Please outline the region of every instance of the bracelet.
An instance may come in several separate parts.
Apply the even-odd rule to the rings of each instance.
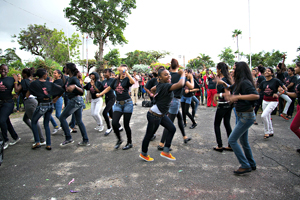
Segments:
[[[219,97],[222,98],[222,93],[221,94],[220,92]]]
[[[187,77],[182,77],[179,79],[185,79]]]
[[[18,85],[18,82],[14,82],[15,85],[17,83]]]
[[[287,91],[285,89],[284,94],[287,95]]]

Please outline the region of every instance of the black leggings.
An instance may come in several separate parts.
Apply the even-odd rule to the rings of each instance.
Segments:
[[[121,141],[121,137],[119,129],[120,126],[119,121],[122,115],[124,115],[123,118],[124,127],[126,132],[127,138],[127,143],[132,143],[131,132],[130,126],[129,125],[132,114],[133,113],[124,113],[116,111],[113,114],[112,126],[115,133],[119,141],[120,139]]]
[[[181,102],[182,111],[183,117],[183,121],[185,125],[186,123],[186,116],[188,116],[194,125],[196,123],[193,116],[189,113],[189,110],[190,104],[184,103],[186,102]]]
[[[185,136],[185,132],[183,124],[183,120],[182,115],[180,111],[179,110],[177,114],[170,114],[169,112],[168,116],[172,122],[173,124],[176,116],[177,117],[179,129],[180,129],[183,137]],[[165,143],[166,139],[167,136],[170,135],[168,130],[165,128],[163,132],[162,138],[161,139],[161,143]]]
[[[292,102],[289,107],[287,114],[288,116],[292,116],[294,111],[295,100],[296,99],[291,97],[289,98],[293,101]]]
[[[103,111],[103,113],[102,113],[104,118],[107,125],[107,129],[110,129],[111,127],[108,115],[109,112],[109,115],[112,119],[113,117],[113,110],[112,108],[115,102],[115,97],[111,98],[105,98],[106,107],[105,108]]]
[[[258,110],[261,105],[262,107],[262,103],[264,95],[263,94],[259,94],[260,96],[261,97],[257,100],[256,100],[255,104],[256,103],[254,111],[256,116],[258,111]]]
[[[222,119],[227,133],[228,138],[232,131],[230,123],[231,114],[232,110],[232,106],[228,104],[219,104],[217,108],[216,115],[215,113],[214,127],[216,138],[216,140],[219,148],[223,146],[222,141],[221,135],[221,131],[220,127]],[[230,147],[229,143],[228,146]]]
[[[151,139],[159,127],[159,125],[161,125],[167,130],[167,134],[165,136],[165,140],[166,142],[164,146],[170,148],[173,137],[176,131],[176,129],[174,125],[171,121],[169,117],[165,116],[161,117],[158,117],[154,115],[148,111],[147,116],[148,123],[145,136],[142,143],[142,152],[146,155],[148,151],[148,147]]]

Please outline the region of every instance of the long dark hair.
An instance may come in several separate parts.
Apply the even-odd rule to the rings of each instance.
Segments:
[[[272,76],[273,79],[275,76],[274,71],[271,67],[266,68],[269,69],[273,75]]]
[[[258,70],[261,74],[262,75],[263,75],[265,71],[265,67],[262,66],[264,65],[259,64],[258,66]]]
[[[217,69],[221,70],[222,75],[225,77],[230,85],[232,84],[231,78],[230,78],[228,70],[228,66],[227,64],[223,62],[219,62],[217,65]]]
[[[75,64],[73,63],[67,63],[66,65],[66,69],[67,67],[71,72],[71,73],[73,76],[77,76],[78,72],[79,72],[78,69],[77,69]]]
[[[62,72],[58,69],[54,70],[61,76],[61,80],[62,78],[64,85],[66,81],[66,80]]]
[[[97,72],[93,72],[89,74],[89,76],[92,75],[96,76],[95,77],[95,82],[100,80],[100,77],[98,73]]]
[[[46,69],[42,68],[40,68],[35,72],[37,73],[33,74],[33,77],[39,76],[37,77],[41,78],[47,73]]]
[[[235,64],[236,68],[234,74],[235,87],[235,91],[238,92],[239,92],[241,88],[241,84],[244,80],[248,81],[255,87],[252,75],[248,65],[244,62],[238,62]]]

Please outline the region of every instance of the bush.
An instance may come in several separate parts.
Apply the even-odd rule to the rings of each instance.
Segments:
[[[134,70],[138,72],[145,73],[149,73],[151,70],[150,66],[142,64],[137,64],[133,66],[131,70],[132,73]]]
[[[63,67],[62,67],[56,62],[50,59],[47,59],[43,60],[39,58],[36,58],[34,61],[26,63],[26,67],[30,68],[33,67],[36,69],[41,68],[43,68],[47,70],[49,76],[52,76],[54,70],[58,69],[62,71]]]
[[[170,65],[170,63],[167,63],[167,64],[156,62],[158,63],[152,63],[150,66],[151,71],[157,71],[157,69],[161,66],[166,67],[164,68],[169,69]],[[184,68],[183,66],[179,65],[179,70],[181,69],[185,69]]]

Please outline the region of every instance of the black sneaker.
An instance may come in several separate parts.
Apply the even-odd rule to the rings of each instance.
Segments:
[[[126,146],[125,146],[121,149],[126,150],[127,150],[133,147],[133,145],[131,143],[127,143]]]
[[[191,139],[192,138],[186,138],[185,140],[184,138],[184,143],[188,143]]]
[[[190,128],[190,129],[194,129],[197,125],[197,123],[193,124]]]
[[[71,140],[65,140],[62,144],[61,142],[60,146],[67,146],[69,144],[74,143],[74,140],[70,139]]]
[[[80,146],[90,146],[90,144],[91,143],[82,141],[77,144]]]
[[[112,128],[108,129],[107,129],[104,135],[105,136],[107,136],[111,133],[112,129]]]
[[[155,133],[152,138],[151,137],[150,141],[154,141],[156,137]]]
[[[120,132],[124,130],[122,126],[118,128],[120,129],[119,130]]]
[[[123,141],[121,140],[119,140],[116,144],[114,148],[117,149],[119,148]]]

